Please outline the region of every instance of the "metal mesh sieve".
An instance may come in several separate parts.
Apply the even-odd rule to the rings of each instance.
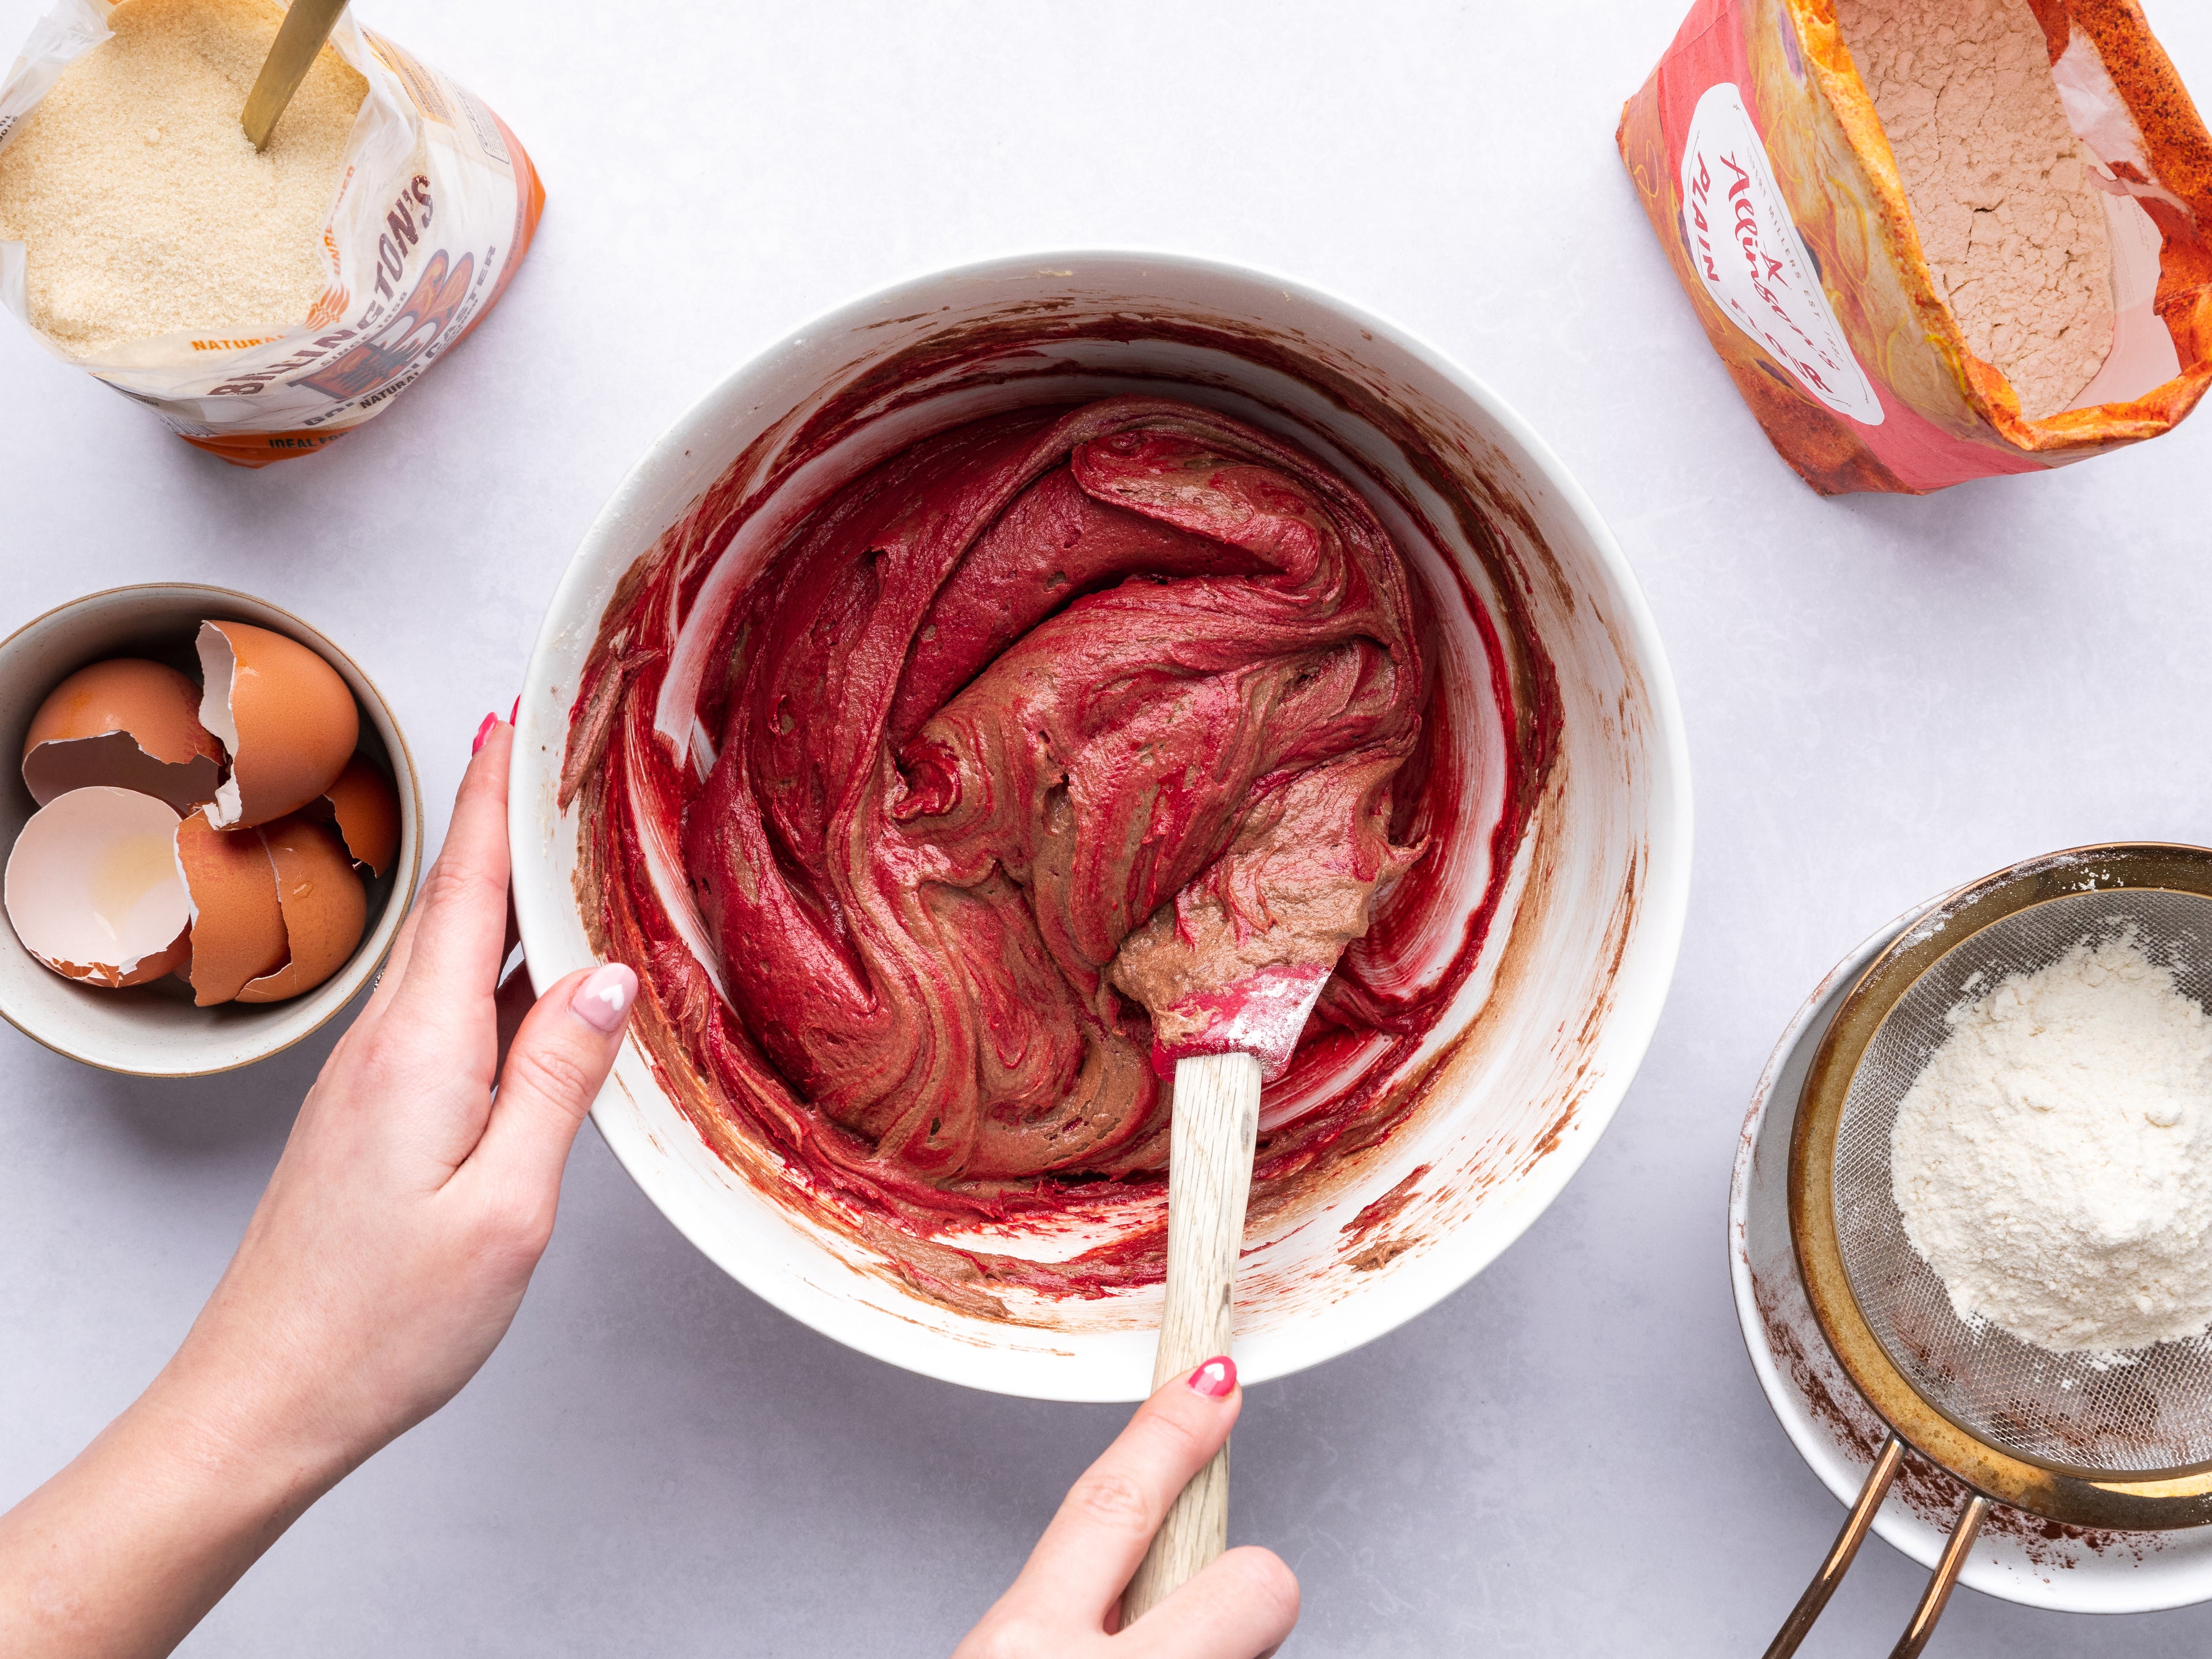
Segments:
[[[1838,1248],[1852,1295],[1882,1351],[1927,1403],[1977,1440],[2046,1468],[2084,1474],[2143,1475],[2212,1463],[2212,1341],[2170,1342],[2125,1357],[2053,1354],[1991,1326],[1970,1324],[1956,1316],[1941,1281],[1908,1241],[1893,1193],[1891,1139],[1900,1101],[1948,1034],[1948,1012],[1986,993],[2009,975],[2046,967],[2085,938],[2101,939],[2131,928],[2152,959],[2175,969],[2179,988],[2212,1006],[2212,899],[2191,892],[2145,888],[2075,893],[2033,904],[1982,927],[1940,956],[1895,1002],[1870,1040],[1850,1083],[1837,1130],[1832,1188]]]
[[[1892,1659],[1916,1659],[1926,1644],[1994,1504],[2065,1526],[2153,1531],[2212,1527],[2212,1343],[2199,1338],[2123,1356],[2056,1355],[1954,1314],[1941,1283],[1909,1243],[1893,1194],[1891,1140],[1900,1102],[1950,1030],[1945,1015],[2013,975],[2048,967],[2081,940],[2129,932],[2200,1006],[2212,1002],[2212,848],[2138,842],[2068,849],[2012,866],[1939,901],[1887,946],[1837,1008],[1812,1060],[1791,1133],[1790,1224],[1803,1289],[1824,1336],[1856,1389],[1891,1427],[1835,1543],[1767,1650],[1767,1659],[1791,1659],[1869,1534],[1911,1447],[1966,1487],[1949,1538]]]

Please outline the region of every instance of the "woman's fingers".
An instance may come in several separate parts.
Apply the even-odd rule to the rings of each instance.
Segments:
[[[405,974],[422,907],[419,902],[413,902],[395,939],[377,987],[364,1012],[365,1015],[380,1012],[398,989]],[[519,940],[519,933],[510,893],[507,904],[506,936],[500,959],[502,967]],[[472,765],[490,738],[497,723],[495,717],[488,715],[479,732],[472,755]],[[505,774],[502,768],[501,776],[503,788]]]
[[[393,969],[403,980],[393,1000],[409,1005],[409,1018],[445,1024],[459,1012],[471,1018],[490,1000],[503,957],[508,866],[506,816],[507,775],[513,729],[495,720],[465,775],[444,845],[422,885],[404,957],[395,950]]]
[[[1226,1441],[1242,1404],[1232,1360],[1216,1358],[1161,1388],[1141,1407],[1121,1435],[1075,1483],[1005,1599],[1006,1604],[1062,1613],[1072,1607],[1100,1620],[1121,1594],[1176,1495]]]
[[[1257,1659],[1273,1651],[1291,1632],[1299,1612],[1299,1588],[1295,1576],[1279,1558],[1262,1547],[1245,1547],[1225,1552],[1128,1628],[1115,1643],[1133,1659]]]
[[[526,963],[502,981],[494,994],[496,1039],[495,1072],[503,1072],[512,1045],[524,1021],[536,1004],[532,982]]]
[[[370,996],[354,1030],[368,1028],[396,996],[404,976],[419,916],[419,907],[411,904],[378,974]]]
[[[515,1190],[550,1204],[578,1127],[595,1098],[617,1054],[637,988],[636,975],[624,964],[612,963],[570,975],[553,985],[524,1019],[507,1057],[489,1122],[471,1162],[485,1179],[514,1185]]]
[[[1176,1496],[1226,1441],[1242,1406],[1234,1363],[1222,1356],[1156,1390],[1120,1436],[1074,1485],[1014,1583],[958,1650],[958,1656],[1020,1656],[1020,1659],[1121,1654],[1130,1659],[1268,1659],[1295,1625],[1299,1601],[1297,1580],[1280,1559],[1261,1548],[1233,1549],[1218,1559],[1123,1632],[1104,1634],[1115,1605]]]

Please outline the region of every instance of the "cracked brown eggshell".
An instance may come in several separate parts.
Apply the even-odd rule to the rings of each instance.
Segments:
[[[388,775],[365,754],[356,753],[324,797],[342,839],[354,860],[380,878],[396,857],[400,838],[400,805],[396,788]]]
[[[220,830],[268,824],[317,800],[339,779],[358,742],[360,717],[351,693],[336,671],[314,651],[282,634],[234,621],[204,622],[197,640],[204,688],[198,719],[223,744],[231,757],[231,777],[219,787],[206,810],[212,824]]]
[[[95,662],[69,675],[47,695],[32,720],[22,756],[22,775],[33,799],[42,806],[76,788],[100,786],[121,787],[155,797],[182,812],[216,798],[222,775],[223,750],[198,718],[202,690],[187,676],[161,663],[132,657]]]
[[[367,921],[367,893],[343,842],[331,827],[306,816],[293,816],[262,827],[259,833],[273,864],[289,955],[283,966],[244,985],[235,1000],[250,1004],[277,1001],[305,993],[325,981],[343,966],[359,943]]]
[[[53,971],[81,982],[112,989],[146,983],[174,971],[189,957],[189,902],[173,848],[180,813],[154,796],[111,786],[70,790],[43,806],[26,822],[8,859],[4,879],[4,908],[20,940],[29,952]]]
[[[216,830],[202,812],[187,815],[175,831],[175,860],[187,891],[191,911],[191,959],[185,972],[198,1006],[204,1007],[235,1000],[248,983],[278,971],[289,959],[288,940],[273,860],[259,830]]]

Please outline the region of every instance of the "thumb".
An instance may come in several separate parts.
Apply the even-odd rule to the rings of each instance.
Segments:
[[[553,985],[525,1017],[507,1056],[490,1120],[475,1155],[501,1176],[533,1188],[556,1189],[573,1139],[615,1061],[638,988],[637,976],[629,966],[616,963],[569,975]]]

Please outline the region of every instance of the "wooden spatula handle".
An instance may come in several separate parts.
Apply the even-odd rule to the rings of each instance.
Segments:
[[[1249,1054],[1234,1053],[1185,1059],[1176,1062],[1170,1149],[1168,1254],[1164,1309],[1153,1378],[1154,1389],[1212,1358],[1231,1352],[1232,1332],[1231,1291],[1249,1198],[1261,1085],[1260,1062]],[[1132,1622],[1223,1552],[1227,1539],[1228,1449],[1225,1445],[1179,1494],[1124,1595],[1123,1626]]]

